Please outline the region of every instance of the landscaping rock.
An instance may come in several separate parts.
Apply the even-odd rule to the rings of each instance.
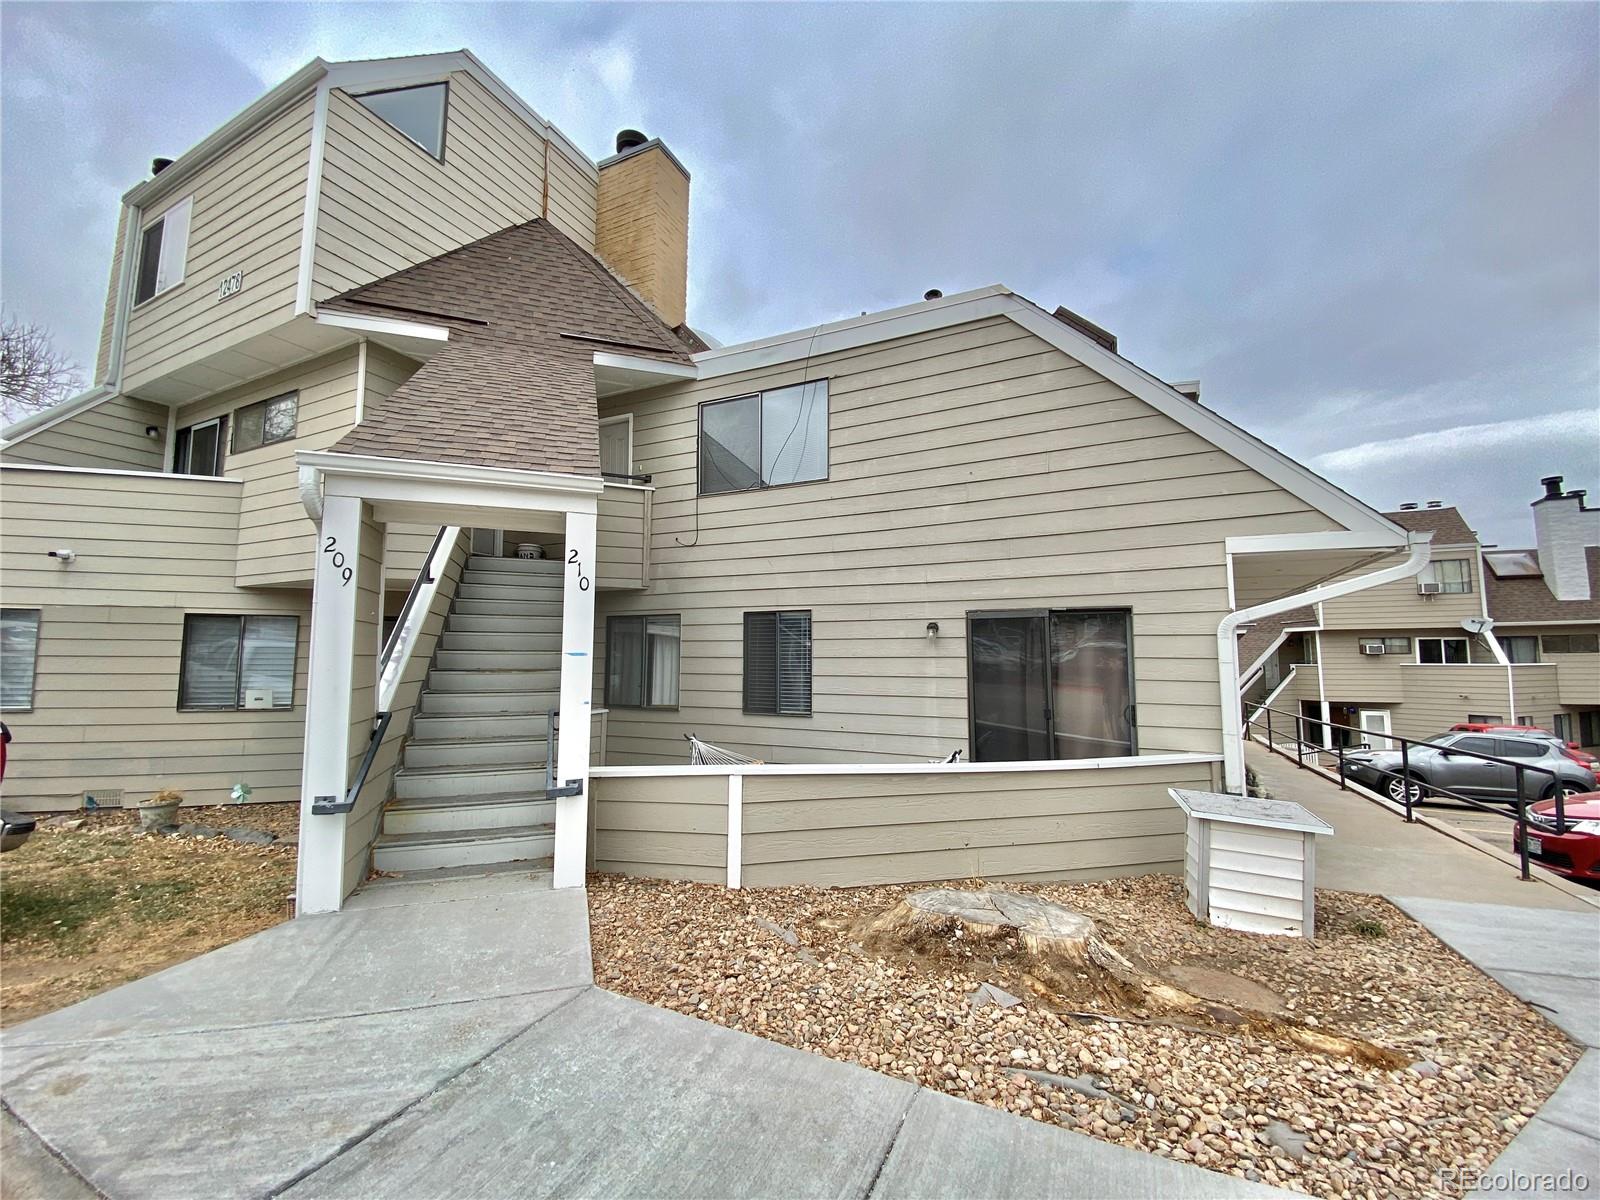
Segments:
[[[1304,1159],[1308,1141],[1306,1136],[1298,1133],[1281,1121],[1271,1121],[1262,1130],[1262,1137],[1270,1144],[1282,1150],[1292,1158],[1298,1160]]]
[[[751,919],[758,926],[779,937],[790,946],[798,946],[798,936],[794,929],[777,924],[760,916],[756,916]]]
[[[217,828],[205,825],[189,823],[182,823],[177,827],[179,833],[200,838],[215,838],[222,832]]]
[[[231,840],[242,844],[253,845],[269,845],[275,841],[275,835],[260,830],[242,827],[232,827],[222,831],[224,836]]]
[[[39,822],[39,828],[46,829],[76,830],[82,828],[86,821],[82,818],[77,818],[64,814],[60,814],[46,818]]]
[[[994,1005],[1003,1008],[1009,1008],[1022,1003],[1021,999],[1002,988],[990,983],[981,983],[968,997],[969,1007],[975,1010],[988,1005]]]

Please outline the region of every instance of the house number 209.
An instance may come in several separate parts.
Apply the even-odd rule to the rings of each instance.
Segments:
[[[334,568],[340,575],[342,580],[341,586],[346,586],[351,582],[353,575],[353,569],[346,565],[346,558],[343,552],[337,549],[337,537],[329,535],[322,549],[322,553],[331,556],[331,561]]]
[[[585,574],[577,549],[570,549],[567,563],[576,567],[579,588],[583,591],[589,590],[592,580]]]

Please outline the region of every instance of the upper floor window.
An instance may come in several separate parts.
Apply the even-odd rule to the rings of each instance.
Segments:
[[[1433,561],[1425,571],[1423,576],[1424,580],[1430,579],[1438,583],[1440,592],[1444,594],[1466,594],[1472,592],[1470,561],[1466,559],[1447,559]]]
[[[220,416],[177,430],[175,437],[173,471],[180,474],[219,476],[223,473],[225,435],[227,416]]]
[[[764,488],[828,478],[828,383],[821,380],[700,406],[699,491],[704,495]]]
[[[1539,659],[1538,650],[1538,638],[1534,636],[1522,636],[1507,636],[1500,639],[1500,643],[1508,661],[1515,664],[1537,663]]]
[[[443,161],[448,97],[448,84],[441,82],[404,88],[374,92],[353,97],[357,102],[389,124],[436,158]]]
[[[1416,639],[1417,653],[1417,662],[1424,664],[1465,664],[1469,663],[1468,639],[1453,637],[1420,637]]]
[[[40,617],[40,610],[8,608],[0,611],[0,711],[30,711],[34,704],[34,686]]]
[[[1543,652],[1547,654],[1590,653],[1600,652],[1600,634],[1590,633],[1571,633],[1573,634],[1542,635],[1541,640]]]
[[[601,472],[605,476],[628,477],[633,474],[632,459],[632,414],[624,414],[619,416],[602,419],[599,423],[599,445]]]
[[[184,276],[192,200],[191,196],[176,203],[142,231],[134,299],[135,304],[144,302],[182,282]]]
[[[297,392],[290,393],[256,402],[236,410],[233,416],[233,436],[231,452],[238,453],[294,438],[296,432],[297,418]]]

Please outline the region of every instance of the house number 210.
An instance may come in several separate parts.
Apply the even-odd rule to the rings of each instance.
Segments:
[[[337,538],[331,535],[326,538],[326,543],[322,548],[322,553],[331,556],[331,561],[334,568],[341,576],[342,581],[341,586],[346,586],[351,582],[353,575],[352,568],[346,565],[346,558],[343,552],[337,549]]]
[[[577,570],[578,584],[580,590],[585,591],[589,590],[591,583],[590,578],[584,574],[583,567],[579,557],[578,549],[570,549],[567,563],[574,566]]]

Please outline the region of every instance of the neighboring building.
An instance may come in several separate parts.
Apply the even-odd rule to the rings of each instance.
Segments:
[[[1600,747],[1600,510],[1587,507],[1584,491],[1563,491],[1560,476],[1544,479],[1545,494],[1532,503],[1536,548],[1522,551],[1483,546],[1455,507],[1408,505],[1386,516],[1408,529],[1433,533],[1432,561],[1419,575],[1255,625],[1241,639],[1242,682],[1248,709],[1260,707],[1364,731],[1425,738],[1463,722],[1542,725],[1585,747]],[[1363,735],[1328,727],[1310,739],[1349,744]]]
[[[600,867],[760,883],[928,878],[956,875],[1083,877],[1180,866],[1184,828],[1167,786],[1242,786],[1236,626],[1414,574],[1427,560],[1430,534],[1386,519],[1118,354],[1115,338],[1062,308],[1051,313],[998,286],[715,349],[686,325],[689,174],[663,144],[625,130],[614,157],[592,163],[466,53],[309,66],[126,196],[95,390],[7,430],[2,467],[6,716],[16,733],[6,803],[41,810],[177,786],[193,801],[300,799],[300,908],[334,909],[368,871],[552,857],[558,885],[579,884],[591,849]],[[683,766],[688,732],[774,766],[744,774]],[[973,765],[930,766],[959,749]]]

